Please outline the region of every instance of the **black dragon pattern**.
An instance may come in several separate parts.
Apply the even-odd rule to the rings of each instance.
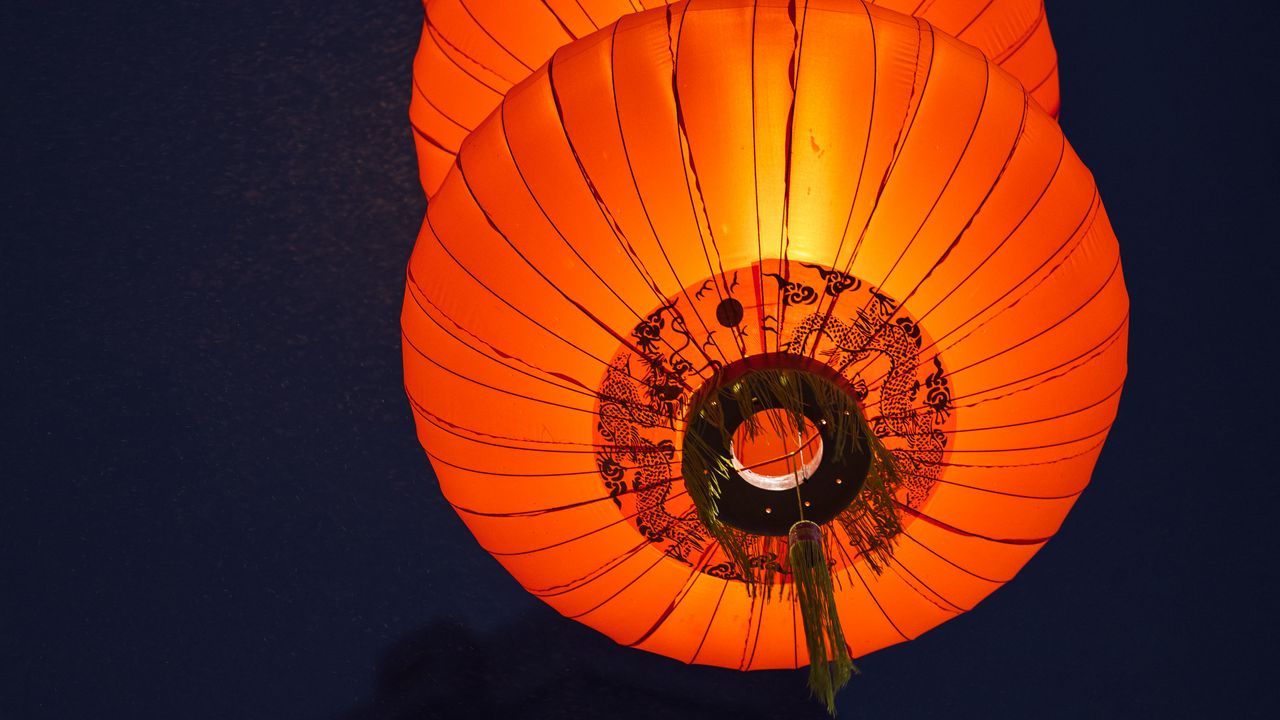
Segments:
[[[891,297],[854,276],[818,265],[793,263],[786,273],[751,268],[758,278],[773,277],[786,305],[814,306],[813,311],[781,329],[780,348],[785,352],[815,355],[845,376],[858,399],[873,409],[868,421],[897,457],[904,483],[898,495],[908,506],[917,507],[927,499],[937,480],[947,441],[946,427],[952,418],[951,388],[940,356],[926,356],[924,332]],[[679,448],[681,423],[693,388],[719,368],[701,352],[709,342],[692,337],[683,317],[701,312],[715,318],[717,298],[704,292],[709,307],[688,307],[686,299],[673,300],[644,317],[631,331],[631,342],[613,356],[599,388],[596,463],[612,501],[630,516],[637,530],[669,556],[694,566],[710,541],[690,502],[681,494]],[[720,578],[737,578],[738,569],[721,557],[702,571]],[[822,297],[848,304],[847,296],[855,296],[856,309],[835,314],[816,301]],[[753,558],[752,564],[767,567],[778,559],[768,554]],[[876,370],[868,377],[860,376],[874,363]],[[705,281],[692,290],[706,289]]]

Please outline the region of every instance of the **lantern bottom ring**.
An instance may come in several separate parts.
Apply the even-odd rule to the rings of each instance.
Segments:
[[[709,449],[713,457],[708,465],[722,468],[716,507],[720,522],[753,535],[785,537],[796,522],[806,520],[822,524],[832,520],[849,507],[865,484],[871,463],[867,440],[849,414],[860,411],[849,384],[827,365],[803,356],[785,353],[750,356],[722,368],[695,397],[687,420],[684,447],[685,455]],[[769,475],[747,466],[734,450],[745,437],[744,426],[754,424],[756,433],[779,432],[778,420],[794,413],[803,416],[803,428],[793,420],[783,434],[795,439],[789,450],[772,463],[788,466],[791,472]]]

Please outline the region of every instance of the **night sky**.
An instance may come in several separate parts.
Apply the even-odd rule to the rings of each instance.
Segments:
[[[382,719],[435,718],[824,718],[800,671],[752,673],[697,667],[617,646],[530,597],[475,542],[438,492],[402,393],[398,320],[404,267],[424,209],[407,118],[410,66],[423,12],[415,1],[379,2],[91,2],[5,10],[3,152],[3,486],[0,514],[0,718]],[[1280,204],[1275,3],[1050,1],[1049,16],[1062,63],[1063,129],[1096,178],[1121,244],[1132,308],[1129,376],[1118,418],[1089,487],[1057,536],[1017,578],[974,610],[914,641],[872,654],[840,700],[842,718],[1276,717],[1276,443],[1277,208]]]

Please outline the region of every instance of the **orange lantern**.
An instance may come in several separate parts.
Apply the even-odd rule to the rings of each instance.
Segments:
[[[665,6],[667,0],[424,0],[425,23],[414,67],[414,86],[410,110],[423,187],[429,197],[443,180],[463,139],[496,107],[505,93],[549,59],[557,48],[635,11]],[[977,47],[1029,89],[1031,96],[1055,118],[1059,108],[1057,60],[1042,0],[878,0],[874,4],[900,12],[918,15],[939,29]]]
[[[476,537],[522,585],[562,613],[624,644],[690,662],[747,670],[811,666],[811,682],[830,701],[854,657],[912,638],[968,610],[1012,577],[1051,538],[1086,485],[1116,411],[1125,371],[1128,310],[1118,248],[1093,180],[1052,118],[988,57],[918,18],[847,0],[680,3],[630,16],[563,48],[511,92],[471,136],[431,203],[408,269],[402,321],[406,388],[419,432],[444,494]]]

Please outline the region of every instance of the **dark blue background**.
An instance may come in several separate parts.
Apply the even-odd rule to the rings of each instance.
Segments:
[[[618,647],[530,598],[471,538],[436,490],[401,391],[398,321],[404,267],[423,209],[405,109],[422,8],[413,2],[116,2],[40,4],[40,15],[9,10],[4,20],[4,292],[3,499],[0,503],[0,718],[294,718],[539,717],[822,718],[800,672],[741,673],[691,666]],[[844,715],[863,718],[1264,717],[1276,712],[1275,385],[1277,146],[1275,4],[1135,1],[1097,4],[1054,0],[1048,9],[1062,64],[1065,131],[1096,176],[1121,242],[1132,305],[1130,376],[1117,423],[1088,489],[1061,531],[1016,580],[973,611],[915,641],[864,658],[862,675],[840,698]]]

